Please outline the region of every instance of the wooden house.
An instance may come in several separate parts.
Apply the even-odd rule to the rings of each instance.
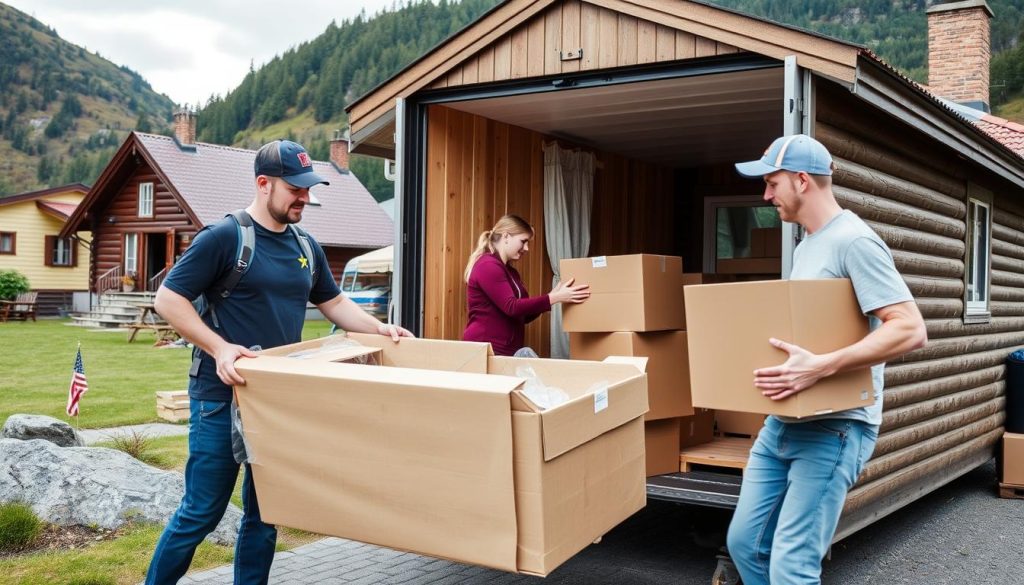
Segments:
[[[32,291],[37,292],[37,315],[56,315],[61,311],[70,311],[75,305],[75,292],[82,296],[77,302],[82,308],[88,304],[87,296],[90,256],[88,246],[91,236],[87,230],[74,238],[60,234],[68,219],[85,197],[89,187],[79,183],[19,194],[0,199],[0,270],[13,269],[27,277]]]
[[[397,160],[396,301],[402,324],[429,338],[459,339],[466,321],[463,268],[477,236],[505,212],[520,214],[537,229],[532,253],[517,265],[530,292],[538,295],[551,287],[553,272],[545,253],[544,150],[551,142],[595,155],[589,256],[648,252],[682,256],[685,272],[716,272],[717,262],[749,236],[750,224],[722,240],[722,222],[762,205],[763,182],[740,179],[732,163],[756,158],[776,136],[803,132],[815,136],[830,149],[839,167],[833,179],[839,203],[867,220],[889,246],[927,321],[929,344],[887,366],[884,423],[875,454],[847,501],[838,537],[845,536],[990,460],[1003,430],[1006,355],[1024,343],[1024,158],[952,108],[941,96],[987,109],[988,25],[991,12],[983,0],[932,6],[928,14],[936,42],[956,42],[958,33],[984,36],[944,55],[959,61],[924,89],[860,46],[691,0],[507,0],[348,107],[354,151]],[[783,224],[780,269],[757,277],[786,277],[799,229]],[[527,328],[527,344],[547,355],[549,321],[546,315]]]
[[[122,275],[134,274],[137,290],[155,291],[166,274],[200,229],[223,218],[227,213],[247,206],[255,196],[253,165],[256,151],[195,142],[195,116],[188,112],[176,113],[175,137],[132,132],[123,143],[60,234],[64,237],[86,230],[92,232],[91,289],[97,294],[122,288]],[[339,276],[349,258],[393,243],[393,223],[347,166],[347,140],[335,140],[332,144],[332,162],[314,161],[315,171],[331,183],[311,188],[311,203],[306,208],[300,225],[323,246],[333,273]]]

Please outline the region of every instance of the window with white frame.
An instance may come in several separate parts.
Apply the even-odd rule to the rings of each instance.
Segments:
[[[989,317],[990,281],[991,218],[991,204],[975,199],[968,199],[968,245],[966,274],[965,317]]]
[[[124,245],[124,274],[129,274],[136,273],[138,268],[138,233],[129,233],[125,234]]]
[[[138,217],[153,217],[153,182],[139,183],[138,200]]]

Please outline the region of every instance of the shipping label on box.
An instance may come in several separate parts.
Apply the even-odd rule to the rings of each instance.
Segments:
[[[560,260],[560,273],[563,281],[574,278],[577,284],[589,284],[591,295],[584,303],[563,305],[563,327],[564,331],[593,332],[673,330],[683,329],[685,322],[684,311],[678,299],[678,291],[682,281],[682,261],[680,257],[643,254]]]
[[[694,414],[691,403],[687,351],[687,335],[685,331],[659,331],[655,332],[570,333],[570,358],[576,359],[600,361],[610,356],[642,356],[648,358],[646,370],[647,374],[648,400],[650,408],[645,416],[646,420],[672,418]]]
[[[692,286],[685,287],[692,402],[697,407],[788,416],[797,418],[834,412],[874,404],[870,367],[858,369],[825,378],[809,389],[783,400],[770,400],[753,383],[755,369],[781,365],[789,354],[770,345],[768,339],[774,337],[798,345],[814,353],[825,353],[856,343],[869,333],[867,320],[861,312],[849,279],[766,281]]]
[[[488,344],[406,339],[397,344],[385,337],[349,335],[380,355],[379,366],[284,357],[297,351],[315,350],[315,341],[279,348],[255,358],[239,360],[236,365],[247,385],[236,387],[264,521],[503,570],[545,575],[645,504],[642,416],[647,409],[645,374],[633,365],[572,361],[493,358]],[[542,410],[526,393],[526,368],[547,387],[561,389],[567,401]],[[567,510],[560,505],[569,500],[587,504]],[[404,367],[428,362],[438,369]],[[586,481],[560,482],[566,477],[586,477]],[[556,524],[568,516],[572,523]]]

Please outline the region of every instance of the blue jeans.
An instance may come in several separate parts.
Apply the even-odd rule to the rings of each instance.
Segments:
[[[728,531],[728,549],[745,585],[820,584],[821,564],[835,532],[848,490],[852,487],[874,449],[878,434],[877,427],[861,421],[832,419],[786,424],[773,416],[768,418],[752,448],[744,475],[738,504]]]
[[[230,402],[190,400],[189,456],[185,470],[185,492],[179,507],[169,521],[157,544],[145,581],[145,585],[173,585],[186,573],[198,545],[219,523],[230,501],[240,467],[232,455],[230,428]],[[267,584],[275,550],[277,533],[276,528],[261,521],[251,470],[246,466],[242,494],[244,512],[236,543],[234,562],[234,581],[236,585]]]

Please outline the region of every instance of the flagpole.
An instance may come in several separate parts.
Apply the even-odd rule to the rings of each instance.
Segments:
[[[80,420],[81,400],[76,404],[76,413],[75,417],[76,425],[76,431],[80,432],[81,428],[80,427]],[[81,345],[80,338],[77,344],[77,349],[78,355],[80,355]]]

